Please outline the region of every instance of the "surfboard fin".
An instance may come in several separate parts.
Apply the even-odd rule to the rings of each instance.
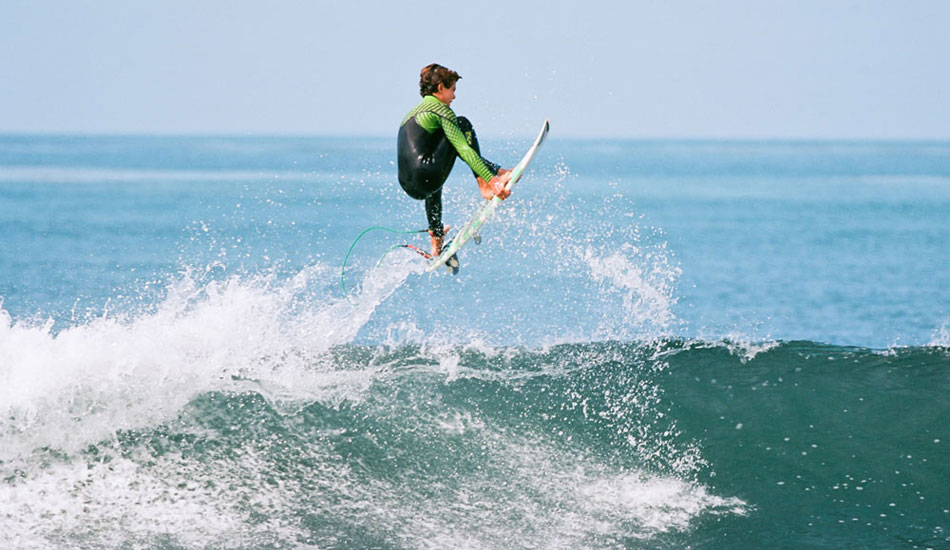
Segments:
[[[453,275],[457,275],[459,271],[459,261],[457,255],[458,254],[454,254],[446,261],[445,265],[448,271]]]
[[[476,234],[472,237],[476,245],[478,245],[481,243],[482,239],[480,235],[478,234]]]

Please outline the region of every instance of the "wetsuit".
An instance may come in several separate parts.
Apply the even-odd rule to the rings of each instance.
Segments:
[[[414,199],[425,200],[425,206],[430,232],[437,237],[443,236],[441,193],[442,187],[453,167],[456,157],[461,157],[472,170],[474,175],[488,181],[499,172],[500,167],[481,157],[476,135],[470,122],[465,117],[457,117],[450,107],[431,95],[427,95],[422,102],[408,113],[401,123],[397,140],[399,182],[407,194]]]

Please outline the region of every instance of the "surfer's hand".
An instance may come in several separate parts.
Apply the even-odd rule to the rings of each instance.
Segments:
[[[485,200],[489,200],[496,196],[502,200],[506,199],[510,194],[510,190],[504,188],[510,178],[511,170],[499,170],[498,175],[494,176],[487,183],[482,177],[477,177],[477,181],[481,194]]]
[[[511,179],[512,171],[510,170],[501,169],[496,177],[499,180],[500,192],[496,194],[499,198],[503,200],[510,196],[510,189],[505,188]]]
[[[482,196],[485,200],[490,200],[494,196],[493,187],[491,183],[487,182],[481,177],[477,177],[476,179],[480,192]]]
[[[493,178],[493,188],[494,196],[498,197],[500,200],[504,200],[510,196],[510,190],[505,188],[505,183],[509,180],[505,179],[504,181],[494,181],[497,178]]]
[[[499,199],[504,200],[510,196],[510,190],[505,187],[511,178],[511,171],[507,170],[501,169],[496,176],[491,179],[489,183],[491,184],[492,188],[493,196],[497,196]]]

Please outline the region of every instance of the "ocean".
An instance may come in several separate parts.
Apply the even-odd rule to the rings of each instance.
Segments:
[[[422,258],[397,244],[428,246],[422,203],[404,196],[396,180],[394,138],[0,135],[0,548],[20,549],[628,548],[632,549],[839,548],[950,549],[950,142],[563,140],[553,131],[528,173],[475,242],[460,250],[461,272],[424,274]],[[482,201],[467,169],[460,162],[444,188],[445,222],[459,228]],[[484,156],[510,168],[529,144],[530,137],[483,139]]]

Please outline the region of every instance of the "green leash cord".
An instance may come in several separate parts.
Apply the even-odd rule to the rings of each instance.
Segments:
[[[350,246],[346,254],[341,267],[341,288],[344,296],[349,300],[345,282],[345,271],[348,260],[357,243],[368,233],[375,230],[381,230],[396,234],[408,234],[425,233],[428,229],[416,230],[400,230],[379,226],[372,226],[362,231]],[[421,253],[425,256],[426,252],[420,252],[417,248],[410,245],[395,245],[390,248],[381,256],[376,265],[378,265],[387,254],[396,248],[407,247]]]

